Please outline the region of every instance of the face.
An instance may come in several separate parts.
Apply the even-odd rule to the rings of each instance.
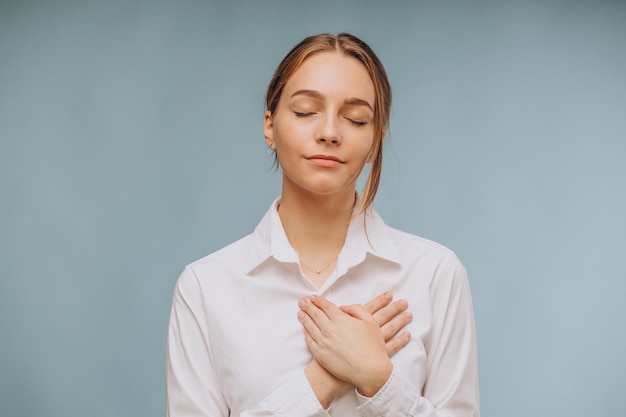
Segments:
[[[265,136],[268,146],[275,149],[283,174],[283,194],[289,190],[320,195],[346,194],[353,197],[357,179],[369,156],[374,140],[373,112],[375,96],[374,86],[364,66],[357,59],[334,52],[322,52],[307,58],[285,85],[275,113],[266,112],[264,123]]]

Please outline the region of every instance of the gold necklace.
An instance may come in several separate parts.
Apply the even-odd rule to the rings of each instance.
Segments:
[[[315,269],[307,265],[300,259],[300,262],[302,266],[308,269],[317,274],[319,274],[334,262],[338,257],[338,254],[337,256],[333,257],[329,262],[320,268]]]

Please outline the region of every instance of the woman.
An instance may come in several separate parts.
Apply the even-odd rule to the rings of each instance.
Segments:
[[[282,192],[252,234],[186,267],[176,284],[168,340],[167,395],[169,416],[405,416],[479,416],[475,333],[470,293],[465,270],[453,252],[433,242],[392,229],[371,208],[380,178],[384,137],[389,119],[391,91],[382,63],[365,43],[350,34],[331,35],[323,34],[306,38],[289,52],[276,71],[267,91],[264,130],[267,146],[275,155],[283,175]],[[364,192],[358,197],[355,190],[357,178],[368,162],[371,166]]]

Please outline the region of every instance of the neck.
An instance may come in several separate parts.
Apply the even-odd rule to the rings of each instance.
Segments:
[[[289,192],[283,186],[283,194],[281,198],[279,209],[279,215],[287,237],[293,248],[298,252],[304,271],[319,287],[331,273],[334,268],[337,257],[343,246],[353,212],[355,200],[354,190],[350,190],[339,195],[326,196]]]

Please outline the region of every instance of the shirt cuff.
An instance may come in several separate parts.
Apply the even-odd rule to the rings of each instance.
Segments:
[[[301,371],[286,381],[270,394],[263,402],[267,404],[269,409],[273,410],[274,415],[290,417],[330,417],[329,411],[331,410],[332,406],[327,410],[323,409],[311,387],[303,371]]]
[[[410,381],[396,374],[395,368],[390,377],[380,390],[372,397],[365,397],[355,390],[359,406],[356,408],[363,417],[387,415],[406,415],[413,407],[419,399],[419,392]]]

